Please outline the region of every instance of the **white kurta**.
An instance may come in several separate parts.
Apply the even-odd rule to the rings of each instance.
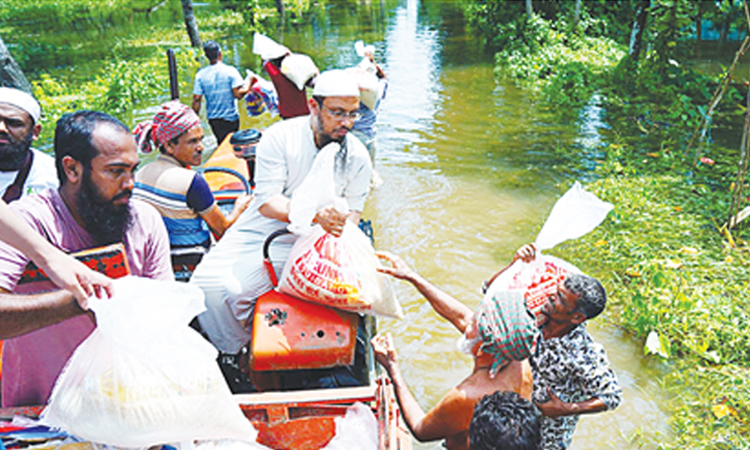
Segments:
[[[200,324],[216,347],[226,353],[236,353],[251,339],[250,328],[255,300],[273,287],[263,265],[262,248],[266,238],[274,231],[286,228],[288,223],[264,217],[257,210],[274,195],[281,194],[290,197],[309,173],[318,150],[315,144],[309,116],[302,116],[274,124],[264,134],[257,149],[255,198],[247,209],[203,259],[190,280],[205,292],[207,311],[198,316]],[[362,212],[368,192],[372,168],[367,149],[349,132],[342,149],[337,156],[334,174],[336,193],[346,199],[350,210]],[[274,239],[270,254],[278,275],[280,275],[295,239],[292,234]]]

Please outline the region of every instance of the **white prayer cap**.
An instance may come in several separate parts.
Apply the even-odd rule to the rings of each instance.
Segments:
[[[357,82],[353,75],[342,70],[329,70],[318,74],[313,91],[313,96],[329,97],[333,96],[346,97],[360,97],[360,92]]]
[[[6,87],[0,87],[0,103],[8,104],[18,108],[24,111],[30,115],[36,125],[41,117],[41,108],[37,100],[29,94],[18,89]]]

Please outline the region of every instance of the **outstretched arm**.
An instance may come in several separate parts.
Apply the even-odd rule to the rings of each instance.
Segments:
[[[0,339],[8,339],[48,326],[55,324],[76,316],[86,313],[79,305],[71,293],[61,290],[42,294],[30,295],[10,294],[4,291],[0,295]]]
[[[426,298],[436,312],[451,323],[463,334],[473,318],[474,314],[470,308],[432,284],[412,269],[399,257],[388,252],[377,252],[378,257],[387,261],[392,265],[390,267],[386,266],[378,267],[378,271],[392,276],[396,278],[408,281],[415,286],[420,293]]]
[[[454,388],[432,409],[426,415],[416,400],[406,384],[398,365],[397,357],[390,334],[375,336],[371,342],[376,359],[387,371],[391,379],[405,421],[415,438],[422,442],[452,437],[467,430],[473,413],[473,405],[460,390]]]
[[[201,214],[201,216],[205,221],[218,240],[220,239],[228,228],[232,225],[247,208],[253,197],[252,195],[241,195],[236,200],[232,212],[225,217],[223,213],[217,204],[214,204],[213,207],[206,212]]]
[[[56,285],[72,293],[83,309],[87,309],[87,300],[90,295],[95,294],[100,297],[103,293],[108,296],[112,296],[112,284],[109,278],[91,270],[79,261],[57,249],[19,217],[15,215],[5,202],[0,201],[0,240],[12,245],[25,254],[45,272]]]

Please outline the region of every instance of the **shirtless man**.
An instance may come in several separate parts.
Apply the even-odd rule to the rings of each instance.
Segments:
[[[449,321],[464,335],[458,343],[461,350],[474,356],[473,372],[456,387],[452,389],[428,412],[424,413],[406,384],[398,365],[397,356],[390,335],[376,336],[372,342],[376,359],[386,370],[391,378],[405,421],[415,438],[421,442],[444,439],[447,448],[453,450],[469,450],[469,427],[476,403],[485,396],[498,391],[513,391],[530,400],[533,386],[530,366],[527,360],[538,334],[533,316],[526,309],[522,294],[514,292],[502,293],[483,303],[476,313],[460,302],[434,286],[410,268],[397,256],[382,252],[379,256],[391,262],[392,267],[381,267],[379,271],[412,283],[429,302],[436,312]]]

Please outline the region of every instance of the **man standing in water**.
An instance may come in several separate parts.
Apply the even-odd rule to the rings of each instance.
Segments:
[[[528,399],[531,395],[532,381],[528,359],[538,334],[534,316],[527,310],[522,294],[518,292],[504,292],[484,302],[476,313],[462,303],[437,288],[405,264],[401,258],[382,251],[379,256],[389,261],[392,267],[380,267],[378,271],[411,282],[428,301],[435,311],[454,325],[463,335],[459,342],[459,350],[474,356],[473,372],[457,386],[449,391],[426,415],[408,388],[399,368],[396,353],[390,335],[374,337],[372,343],[377,361],[386,369],[392,381],[405,421],[416,439],[420,442],[445,439],[445,446],[452,450],[465,450],[469,448],[469,430],[476,403],[484,397],[498,391],[509,391],[517,393]]]
[[[243,79],[236,68],[227,65],[222,62],[223,57],[221,48],[217,42],[210,40],[204,44],[204,52],[209,61],[210,65],[199,70],[196,76],[194,84],[192,108],[199,115],[202,98],[206,96],[206,115],[213,133],[217,141],[217,145],[221,144],[229,133],[239,130],[239,114],[236,100],[245,96],[251,89],[250,79]]]
[[[207,310],[198,317],[201,326],[215,346],[226,354],[238,354],[251,338],[250,324],[254,305],[257,298],[273,288],[263,264],[262,246],[268,236],[275,231],[287,229],[289,221],[290,199],[308,175],[320,150],[329,145],[336,147],[334,178],[335,193],[346,200],[351,212],[348,216],[340,213],[331,207],[319,211],[313,220],[334,236],[340,235],[347,220],[358,224],[369,190],[371,167],[369,155],[361,143],[348,133],[359,114],[359,90],[355,81],[343,71],[333,70],[320,74],[309,104],[312,114],[275,123],[264,132],[257,149],[256,158],[256,184],[255,200],[197,267],[191,281],[205,292]],[[276,270],[280,273],[296,238],[292,234],[274,240],[271,253]]]
[[[602,285],[592,277],[571,272],[559,284],[542,309],[543,322],[537,348],[530,359],[534,380],[533,400],[542,413],[542,450],[568,449],[580,414],[589,414],[617,408],[622,400],[622,390],[607,358],[604,348],[593,340],[586,330],[584,322],[599,315],[606,305],[606,294]],[[519,259],[529,263],[536,258],[536,250],[532,243],[522,247],[517,251],[514,261]]]
[[[54,145],[60,188],[24,197],[11,205],[11,209],[58,248],[69,253],[119,242],[124,242],[128,264],[133,275],[166,280],[173,280],[168,236],[161,217],[153,207],[137,200],[131,200],[134,171],[138,163],[136,144],[128,129],[116,119],[103,113],[92,111],[81,111],[61,117],[57,125]],[[56,379],[74,350],[94,330],[94,323],[68,291],[38,294],[54,288],[50,282],[30,283],[16,286],[30,258],[5,244],[0,244],[0,291],[31,295],[21,297],[32,311],[21,311],[17,315],[1,314],[0,329],[7,340],[5,344],[2,384],[2,403],[4,407],[46,404]],[[40,303],[47,304],[49,308],[37,308]]]

